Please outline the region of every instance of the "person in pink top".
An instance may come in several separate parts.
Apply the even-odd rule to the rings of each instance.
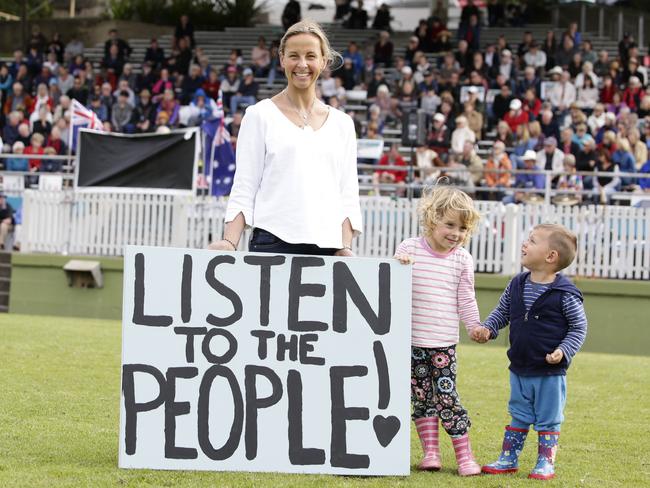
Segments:
[[[412,375],[411,379],[413,410],[412,416],[424,451],[424,458],[418,467],[422,470],[439,470],[441,466],[439,443],[439,421],[451,437],[457,461],[459,476],[479,475],[481,470],[472,453],[468,432],[471,423],[467,412],[461,403],[456,387],[457,356],[456,347],[459,341],[459,322],[462,320],[468,332],[481,325],[474,289],[474,260],[465,247],[480,218],[469,195],[453,187],[438,184],[421,198],[419,208],[420,220],[423,236],[406,239],[398,247],[394,257],[404,264],[413,263],[412,282]]]

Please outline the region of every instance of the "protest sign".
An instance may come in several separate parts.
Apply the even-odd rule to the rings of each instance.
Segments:
[[[410,459],[410,268],[393,260],[262,254],[128,246],[125,253],[119,467],[130,468],[262,471],[372,475],[408,475]]]

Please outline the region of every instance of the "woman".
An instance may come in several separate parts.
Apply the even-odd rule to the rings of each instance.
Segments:
[[[351,247],[354,234],[361,231],[361,218],[356,160],[356,136],[352,119],[341,111],[333,110],[317,99],[316,86],[320,73],[330,65],[338,55],[331,50],[328,40],[319,25],[310,21],[302,21],[290,27],[280,42],[279,55],[287,80],[287,86],[283,91],[248,108],[242,122],[239,134],[235,178],[225,217],[226,224],[223,239],[210,244],[209,249],[231,251],[237,249],[245,225],[254,227],[248,251],[257,252],[353,256]]]

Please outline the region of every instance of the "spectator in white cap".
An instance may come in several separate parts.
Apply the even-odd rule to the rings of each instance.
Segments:
[[[514,187],[524,189],[534,189],[543,190],[545,186],[545,176],[541,173],[522,173],[515,174]],[[527,150],[524,154],[520,163],[516,168],[524,171],[532,171],[539,170],[536,166],[537,154],[532,150]],[[503,203],[517,203],[530,200],[540,195],[538,193],[518,191],[512,195],[508,195],[503,198]]]
[[[623,93],[622,102],[626,104],[632,111],[637,111],[641,104],[641,102],[645,96],[645,92],[643,89],[642,84],[640,80],[637,76],[630,76],[628,86]]]
[[[506,114],[503,119],[509,126],[513,134],[516,134],[519,126],[527,124],[529,120],[528,113],[522,110],[522,102],[518,99],[513,99],[509,105],[509,110]]]
[[[453,153],[458,154],[462,153],[465,141],[476,142],[476,135],[469,127],[467,118],[462,115],[456,118],[456,129],[453,131],[451,139],[451,149]]]
[[[550,101],[554,109],[555,109],[562,113],[567,111],[568,109],[576,100],[577,95],[575,85],[570,80],[570,75],[568,71],[563,71],[560,77],[560,81],[555,85],[551,91],[550,97]]]
[[[517,70],[512,58],[512,54],[510,50],[504,48],[501,52],[500,59],[497,71],[495,74],[499,74],[503,75],[508,82],[512,85],[512,82],[517,79]]]
[[[450,134],[449,129],[445,123],[447,118],[441,113],[436,113],[433,119],[432,127],[427,138],[427,145],[439,154],[447,154],[450,146]]]

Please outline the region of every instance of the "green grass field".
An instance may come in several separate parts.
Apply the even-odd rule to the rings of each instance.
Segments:
[[[522,472],[506,477],[478,477],[462,479],[457,476],[449,440],[444,434],[442,440],[444,469],[437,473],[419,473],[414,469],[422,454],[416,434],[412,432],[412,475],[404,478],[387,478],[243,473],[124,470],[117,469],[120,353],[120,323],[108,321],[20,315],[3,315],[0,322],[0,487],[69,486],[186,486],[190,487],[307,486],[363,487],[380,486],[450,486],[507,487],[530,486],[540,482],[525,479],[535,460],[536,438],[528,442],[522,458]],[[569,373],[569,397],[557,461],[558,479],[546,483],[550,486],[635,486],[650,486],[650,357],[579,353]],[[472,441],[479,463],[492,462],[498,453],[503,427],[507,422],[507,365],[504,348],[460,345],[459,390],[473,420]]]

